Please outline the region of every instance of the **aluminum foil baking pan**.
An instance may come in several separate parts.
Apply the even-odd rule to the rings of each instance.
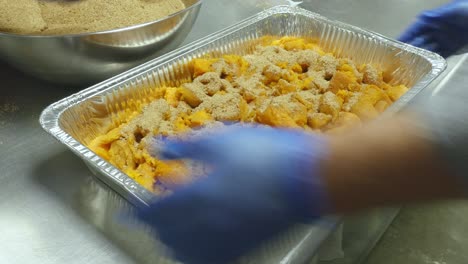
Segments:
[[[136,101],[148,103],[146,95],[164,85],[175,86],[191,80],[189,62],[195,58],[208,55],[217,56],[228,53],[242,55],[252,52],[257,40],[263,36],[296,36],[317,39],[321,47],[339,57],[352,58],[357,64],[366,63],[377,65],[386,72],[385,78],[392,83],[402,83],[412,88],[385,112],[391,115],[409,104],[413,97],[432,82],[446,68],[446,61],[439,55],[398,42],[373,32],[333,20],[297,7],[278,6],[262,12],[235,25],[206,37],[110,79],[57,102],[45,109],[39,120],[43,128],[85,161],[98,179],[104,182],[126,199],[137,205],[143,205],[153,198],[152,194],[118,169],[89,150],[86,146],[93,138],[106,132],[108,125],[116,122],[115,113],[124,108],[136,108]],[[337,218],[329,218],[313,225],[299,227],[279,238],[243,261],[249,263],[302,263],[312,257],[323,240],[331,233]]]

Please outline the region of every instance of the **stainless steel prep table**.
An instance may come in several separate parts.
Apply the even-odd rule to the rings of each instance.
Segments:
[[[109,203],[108,191],[93,180],[88,169],[80,160],[42,131],[37,120],[42,109],[49,104],[78,90],[50,85],[28,77],[0,62],[0,263],[85,263],[114,264],[150,262],[145,259],[151,253],[151,241],[147,236],[137,233],[132,236],[119,234],[120,224],[112,221],[118,202]],[[411,21],[418,12],[445,2],[441,0],[306,0],[301,6],[323,15],[378,32],[391,37],[396,37]],[[232,24],[272,5],[288,3],[284,0],[261,0],[257,1],[243,0],[205,0],[200,16],[186,43]],[[418,101],[430,96],[435,83],[429,90],[420,95]],[[449,72],[461,57],[449,60]]]

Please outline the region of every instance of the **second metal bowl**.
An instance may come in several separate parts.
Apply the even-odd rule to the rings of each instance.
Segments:
[[[56,83],[75,85],[84,85],[98,82],[129,69],[141,63],[173,49],[183,41],[190,31],[198,15],[202,0],[182,0],[187,8],[160,20],[119,29],[93,33],[42,36],[38,35],[21,35],[5,33],[0,33],[0,59],[4,59],[13,66],[29,74],[41,79]]]

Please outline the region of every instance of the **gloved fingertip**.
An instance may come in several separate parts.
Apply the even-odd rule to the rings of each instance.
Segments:
[[[180,159],[184,158],[184,150],[183,152],[184,147],[180,144],[174,143],[170,144],[167,144],[160,150],[159,155],[158,155],[161,160],[171,160]]]
[[[426,43],[423,45],[421,45],[421,48],[426,50],[438,53],[438,45],[436,43],[430,42],[431,43]]]
[[[162,200],[158,200],[152,202],[147,206],[137,208],[137,209],[134,214],[135,219],[136,219],[143,223],[156,229],[163,223],[168,221],[164,218],[164,214],[161,213],[160,205],[161,201]]]
[[[408,34],[403,33],[402,35],[397,38],[397,40],[401,42],[406,43],[410,42],[413,38],[414,37]]]
[[[174,139],[162,138],[159,143],[159,147],[158,151],[155,156],[156,156],[162,160],[170,160],[188,158],[192,158],[192,154],[195,143],[190,140]]]
[[[220,122],[224,124],[223,125],[227,127],[231,127],[235,125],[240,124],[239,122],[229,121],[222,121]]]
[[[401,34],[397,39],[398,40],[402,42],[407,43],[412,40],[413,40],[415,36],[414,32],[414,28],[412,27],[410,27]]]
[[[438,54],[444,58],[447,58],[454,54],[455,53],[452,53],[448,51],[444,50],[435,50],[434,52]]]
[[[429,41],[428,42],[428,37],[424,35],[423,35],[415,38],[415,39],[408,43],[409,44],[416,47],[423,48],[427,45]]]
[[[414,38],[418,36],[417,33],[418,29],[413,26],[412,26],[409,28],[400,35],[397,39],[402,42],[407,43],[408,43],[414,39]]]
[[[417,20],[407,29],[398,37],[398,40],[402,42],[409,43],[415,40],[416,39],[424,36],[427,37],[431,36],[434,32],[438,31],[440,26],[436,24],[428,22],[426,18],[420,18]]]

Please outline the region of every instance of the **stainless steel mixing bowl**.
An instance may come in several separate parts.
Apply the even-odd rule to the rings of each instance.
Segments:
[[[203,0],[182,0],[187,8],[160,20],[119,29],[93,33],[43,36],[35,35],[20,35],[5,33],[0,33],[0,59],[5,60],[13,66],[35,77],[52,82],[71,85],[84,85],[98,82],[117,74],[175,48],[183,41],[190,31],[198,15]]]

